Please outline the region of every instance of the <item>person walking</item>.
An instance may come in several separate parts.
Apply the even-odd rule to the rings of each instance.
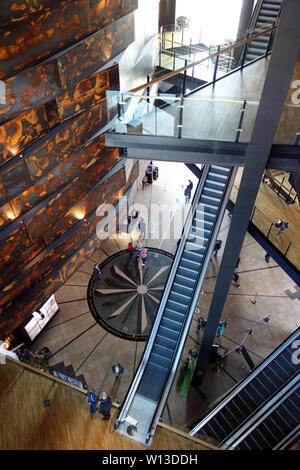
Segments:
[[[146,224],[143,218],[141,218],[139,222],[138,227],[140,231],[140,237],[144,239],[146,235]]]
[[[112,367],[112,370],[116,378],[120,378],[122,375],[124,371],[124,367],[119,363],[114,363]]]
[[[217,240],[215,244],[214,249],[213,257],[217,257],[218,252],[220,249],[222,245],[222,240]]]
[[[140,256],[142,263],[143,266],[145,266],[147,255],[147,250],[148,252],[147,248],[142,248],[141,253],[140,251]]]
[[[136,242],[136,246],[135,247],[138,252],[138,257],[140,257],[140,253],[141,253],[143,247],[142,243],[140,239],[139,238]]]
[[[217,331],[217,337],[218,337],[222,336],[224,328],[226,325],[226,323],[221,321],[219,321],[219,323]]]
[[[235,287],[240,288],[240,284],[238,283],[239,281],[239,275],[236,273],[233,274],[233,279]]]
[[[270,256],[267,252],[265,256],[265,260],[268,264],[270,260]]]
[[[110,412],[112,404],[111,399],[111,398],[107,396],[106,392],[101,392],[100,399],[100,403],[99,407],[98,412],[103,415],[103,420],[109,420],[110,418]]]
[[[278,232],[277,237],[274,239],[277,240],[281,237],[284,230],[288,228],[289,228],[290,225],[289,222],[281,221],[283,220],[278,220],[275,225],[276,227],[280,229]]]
[[[188,203],[190,201],[191,195],[191,191],[189,187],[187,186],[184,191],[185,201],[185,203]]]
[[[100,280],[101,271],[98,265],[96,263],[94,266],[93,273],[95,280],[98,281]]]

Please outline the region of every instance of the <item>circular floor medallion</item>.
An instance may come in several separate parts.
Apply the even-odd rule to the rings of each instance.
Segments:
[[[112,334],[125,339],[136,341],[147,341],[160,301],[173,259],[173,255],[163,250],[148,247],[147,261],[144,267],[137,256],[137,251],[131,256],[128,250],[121,251],[106,259],[100,266],[101,276],[99,281],[95,281],[92,275],[88,287],[87,297],[90,310],[95,319],[101,326]]]

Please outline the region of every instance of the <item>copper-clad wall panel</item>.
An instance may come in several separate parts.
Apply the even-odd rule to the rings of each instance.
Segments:
[[[8,26],[0,31],[0,79],[4,79],[48,58],[54,54],[60,52],[84,38],[107,26],[110,22],[135,10],[137,6],[137,0],[110,0],[109,2],[101,0],[74,0],[69,3],[62,3],[59,8],[53,11],[41,12],[35,15],[33,19]],[[123,4],[123,8],[119,7]]]
[[[70,277],[103,242],[96,235],[97,224],[105,217],[95,213],[101,204],[109,203],[118,210],[107,219],[107,233],[113,234],[119,223],[119,199],[130,191],[138,173],[138,162],[133,167],[127,182],[124,167],[120,163],[119,150],[105,147],[104,130],[117,113],[116,105],[107,109],[106,91],[120,89],[120,68],[131,59],[137,63],[134,70],[128,66],[124,72],[129,84],[138,75],[141,80],[151,69],[149,58],[137,60],[149,38],[147,34],[135,42],[135,18],[141,18],[141,11],[134,13],[139,0],[2,0],[0,8],[0,80],[5,80],[5,103],[0,102],[0,340],[4,339],[28,318]],[[129,56],[122,59],[116,57],[130,45]],[[126,218],[126,205],[121,206],[122,217]]]
[[[89,107],[92,107],[105,99],[107,90],[117,89],[119,83],[118,66],[116,66],[104,71],[97,73],[90,77],[81,81],[72,88],[68,83],[68,89],[56,100],[60,118],[62,121],[73,115],[77,114]]]
[[[44,104],[36,108],[32,109],[22,114],[0,126],[0,165],[1,165],[22,151],[26,147],[42,136],[46,134],[49,129],[47,112]]]
[[[59,96],[62,91],[59,76],[57,65],[57,61],[51,61],[43,65],[38,65],[10,78],[5,81],[5,103],[0,103],[0,123],[12,118],[24,112],[40,105]]]
[[[70,86],[72,87],[85,78],[94,73],[128,46],[133,41],[135,36],[134,25],[134,15],[130,14],[125,17],[120,19],[109,25],[102,30],[98,31],[83,41],[73,47],[67,52],[57,59],[62,86],[66,89]]]

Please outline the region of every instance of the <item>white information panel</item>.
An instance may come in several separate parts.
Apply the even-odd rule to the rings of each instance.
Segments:
[[[38,315],[33,315],[33,318],[29,321],[25,327],[26,332],[32,341],[42,330],[49,321],[59,309],[58,305],[55,298],[55,295],[52,295],[47,301],[39,310],[44,318],[40,319],[39,320]]]

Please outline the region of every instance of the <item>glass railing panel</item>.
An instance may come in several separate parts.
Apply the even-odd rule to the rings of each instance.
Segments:
[[[292,104],[286,104],[283,108],[274,139],[274,143],[278,144],[299,145],[300,139],[300,105]]]
[[[257,229],[258,228],[261,233],[267,237],[268,237],[269,232],[272,224],[265,216],[262,212],[255,207],[252,216],[251,220]]]
[[[241,104],[244,102],[230,100],[222,98],[208,99],[210,98],[184,98],[183,121],[183,131],[182,136],[187,138],[208,139],[213,139],[234,142],[236,137],[241,115]]]
[[[298,248],[295,244],[291,244],[288,249],[287,254],[286,252],[286,257],[296,268],[300,270],[300,253],[299,246]]]
[[[248,100],[250,101],[247,101],[244,107],[244,111],[243,111],[241,106],[241,111],[243,114],[243,116],[241,124],[241,130],[240,132],[238,141],[241,142],[247,143],[251,141],[252,132],[253,130],[256,117],[259,103],[259,101],[254,101]]]
[[[142,135],[146,135],[169,136],[178,137],[179,127],[179,111],[178,104],[181,100],[174,95],[166,94],[161,94],[154,96],[148,96],[140,94],[128,93],[121,93],[114,97],[114,104],[118,109],[118,119],[113,120],[112,130],[119,133]]]

